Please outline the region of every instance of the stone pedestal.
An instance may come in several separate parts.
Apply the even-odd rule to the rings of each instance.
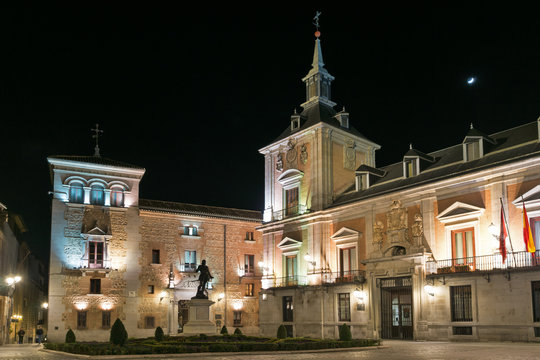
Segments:
[[[198,335],[200,334],[215,335],[217,332],[215,323],[210,320],[209,311],[209,307],[215,303],[207,299],[191,299],[189,307],[189,320],[184,326],[182,335]]]

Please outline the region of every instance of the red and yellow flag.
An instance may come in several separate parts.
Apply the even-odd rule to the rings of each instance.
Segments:
[[[530,226],[528,216],[523,202],[523,239],[525,244],[525,248],[527,252],[533,253],[537,250],[535,248],[535,244],[534,240]]]

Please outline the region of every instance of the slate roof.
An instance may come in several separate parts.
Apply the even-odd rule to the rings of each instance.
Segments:
[[[331,207],[380,195],[406,189],[425,184],[474,172],[540,155],[540,141],[538,141],[538,126],[536,121],[490,135],[488,136],[497,142],[487,150],[484,156],[476,160],[463,162],[463,147],[461,143],[454,146],[426,154],[434,158],[434,162],[427,165],[418,176],[403,179],[403,167],[401,162],[378,168],[386,172],[383,177],[376,179],[367,190],[356,191],[354,184],[333,202]]]
[[[321,102],[317,102],[317,103],[307,107],[300,115],[302,120],[300,128],[292,131],[290,125],[285,129],[279,137],[274,140],[275,143],[297,132],[301,131],[319,123],[322,122],[350,133],[365,140],[372,142],[352,126],[348,128],[341,127],[340,123],[334,116],[338,113],[331,107]]]
[[[55,155],[47,157],[49,159],[53,159],[66,160],[80,162],[90,163],[100,165],[112,166],[119,167],[144,170],[144,168],[139,166],[103,157],[95,156],[89,156],[67,155]]]
[[[239,220],[258,222],[262,222],[262,214],[260,211],[229,208],[211,206],[191,204],[157,200],[139,199],[139,208],[144,210],[162,212],[168,212],[186,215],[201,216],[230,219]]]

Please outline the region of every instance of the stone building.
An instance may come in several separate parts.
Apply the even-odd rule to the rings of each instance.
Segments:
[[[73,329],[78,340],[108,340],[110,327],[117,317],[122,320],[131,338],[153,336],[156,327],[161,326],[166,334],[176,335],[183,330],[183,324],[189,321],[187,307],[190,299],[195,295],[198,282],[197,267],[205,258],[214,277],[207,287],[209,299],[216,303],[210,307],[210,315],[216,326],[241,327],[244,333],[258,333],[258,297],[261,274],[254,264],[262,259],[262,241],[255,229],[261,222],[261,212],[160,201],[139,199],[139,184],[145,172],[143,168],[101,157],[97,151],[95,156],[52,156],[48,158],[53,184],[49,302],[49,323],[48,336],[51,341],[63,341],[68,328]]]
[[[526,251],[523,239],[523,205],[527,210],[537,249],[540,244],[540,127],[537,121],[489,135],[471,127],[454,146],[427,154],[413,148],[403,151],[403,161],[383,167],[376,167],[375,152],[380,147],[352,127],[345,109],[335,112],[330,89],[333,78],[324,67],[320,41],[317,37],[311,71],[303,78],[306,88],[306,101],[301,105],[304,111],[292,114],[290,124],[274,142],[259,150],[265,159],[265,206],[262,226],[258,228],[263,234],[263,289],[260,295],[259,322],[262,335],[274,335],[279,325],[284,324],[290,335],[335,338],[342,323],[350,324],[353,337],[365,338],[447,340],[505,340],[538,341],[540,337],[540,267],[534,254]],[[508,223],[507,258],[503,261],[499,247],[499,233],[502,208]]]

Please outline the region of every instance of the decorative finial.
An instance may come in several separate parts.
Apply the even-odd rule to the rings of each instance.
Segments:
[[[412,151],[413,147],[411,142],[409,145],[409,149],[411,149]]]
[[[297,111],[295,107],[294,110],[293,114],[296,115],[297,115]]]
[[[104,131],[99,129],[99,124],[95,124],[95,129],[92,129],[90,130],[96,133],[92,136],[95,140],[96,138],[96,143],[94,156],[99,157],[100,157],[99,146],[99,135],[103,133],[103,132]]]
[[[473,124],[471,121],[470,125],[470,129],[473,129]]]
[[[321,34],[319,30],[320,25],[319,24],[319,17],[321,14],[321,12],[320,11],[316,11],[316,14],[314,18],[312,19],[314,20],[313,25],[315,25],[316,29],[315,36],[317,38],[319,38]]]
[[[342,111],[342,112],[346,112],[345,106],[343,106]]]

